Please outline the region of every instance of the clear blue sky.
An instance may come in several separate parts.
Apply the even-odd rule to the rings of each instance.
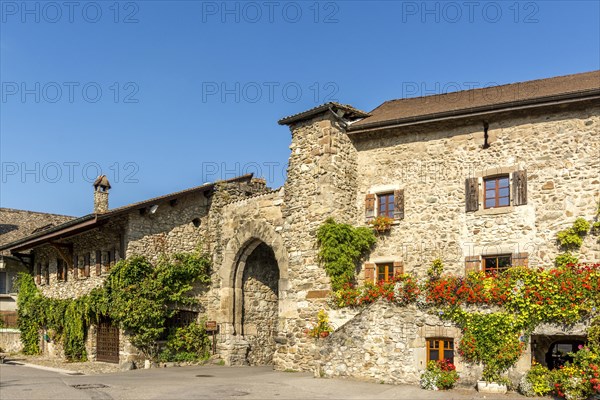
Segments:
[[[111,208],[241,173],[260,170],[274,188],[282,184],[290,139],[289,128],[276,125],[278,119],[333,99],[368,111],[389,99],[528,80],[600,69],[600,10],[598,1],[476,2],[352,2],[279,1],[269,2],[136,1],[132,2],[76,1],[72,6],[59,2],[17,2],[1,0],[0,70],[2,86],[0,124],[0,152],[2,171],[0,206],[73,215],[92,212],[92,180],[100,168],[114,184],[110,196]]]

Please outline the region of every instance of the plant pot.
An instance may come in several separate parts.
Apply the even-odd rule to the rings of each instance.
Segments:
[[[477,389],[479,392],[486,393],[494,393],[503,394],[507,393],[508,389],[506,385],[505,384],[501,384],[494,382],[489,382],[478,380],[477,383]]]

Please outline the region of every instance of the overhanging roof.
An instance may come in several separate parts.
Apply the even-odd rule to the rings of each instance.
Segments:
[[[103,213],[94,214],[90,214],[71,220],[67,222],[25,237],[13,242],[4,245],[0,247],[0,251],[6,250],[15,251],[27,250],[49,241],[63,239],[98,227],[106,223],[112,218],[125,214],[134,210],[141,209],[162,202],[173,200],[184,195],[193,193],[202,192],[213,189],[215,185],[221,182],[230,183],[248,181],[252,180],[253,174],[252,173],[226,180],[209,183],[195,187],[123,206]]]

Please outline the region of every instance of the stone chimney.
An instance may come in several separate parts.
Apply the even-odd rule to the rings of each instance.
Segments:
[[[93,185],[94,189],[94,208],[93,212],[97,214],[107,212],[109,207],[108,200],[109,190],[111,187],[110,183],[105,175],[98,176]]]

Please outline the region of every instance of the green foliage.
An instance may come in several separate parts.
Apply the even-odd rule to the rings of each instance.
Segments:
[[[43,309],[43,298],[36,286],[33,277],[26,273],[19,273],[16,281],[16,285],[19,295],[17,300],[18,312],[18,325],[20,332],[20,336],[23,347],[23,353],[31,355],[40,354],[39,341],[39,332],[45,321]]]
[[[155,267],[142,257],[134,257],[118,262],[105,281],[103,287],[95,289],[87,295],[76,299],[63,300],[44,297],[36,286],[31,275],[20,273],[18,281],[18,320],[25,354],[39,354],[39,331],[46,328],[52,339],[63,343],[66,357],[72,361],[86,360],[85,341],[89,325],[99,322],[102,317],[107,317],[116,323],[130,335],[131,342],[149,358],[155,359],[158,353],[157,341],[164,332],[166,319],[174,314],[174,305],[193,305],[196,300],[190,293],[196,282],[206,285],[210,280],[210,261],[207,255],[196,253],[191,254],[177,254],[171,257],[164,256]]]
[[[579,258],[571,253],[572,252],[566,252],[560,254],[556,257],[555,262],[556,267],[563,268],[570,264],[576,264],[579,262]]]
[[[166,345],[160,354],[159,359],[164,362],[172,361],[179,362],[188,362],[208,359],[210,357],[211,341],[204,327],[204,323],[197,324],[194,322],[185,327],[178,328],[172,331],[168,337]]]
[[[502,373],[514,365],[521,355],[525,344],[519,340],[520,332],[520,327],[514,315],[502,312],[485,314],[476,312],[468,313],[460,309],[456,309],[444,317],[455,322],[464,332],[458,348],[459,353],[467,362],[484,364],[483,379],[489,382],[498,382]]]
[[[437,258],[437,259],[433,260],[431,267],[428,269],[427,274],[429,278],[433,280],[438,279],[440,278],[443,272],[444,268],[443,263],[441,259]]]
[[[456,383],[459,379],[459,376],[454,365],[448,360],[440,360],[436,361],[429,361],[425,372],[421,375],[420,384],[423,389],[434,390],[445,390],[453,388]]]
[[[545,396],[551,393],[553,389],[552,384],[552,373],[546,367],[534,362],[528,372],[521,380],[519,386],[519,390],[523,395],[531,397],[534,396]]]
[[[582,346],[576,353],[569,353],[573,358],[573,362],[568,362],[561,368],[551,372],[554,393],[563,398],[570,400],[584,400],[592,398],[592,396],[600,394],[600,381],[599,377],[600,367],[600,349],[594,346],[584,347]]]
[[[356,228],[348,224],[336,223],[333,219],[329,218],[318,229],[317,236],[319,247],[319,259],[324,265],[326,273],[330,277],[333,291],[341,289],[345,284],[354,282],[355,277],[355,271],[358,263],[363,256],[372,248],[376,241],[376,238],[372,230],[364,227],[360,227]]]
[[[588,232],[590,228],[590,223],[583,218],[579,217],[575,221],[571,227],[558,232],[557,237],[559,243],[561,247],[567,250],[578,249],[582,246],[583,242],[583,238]]]

